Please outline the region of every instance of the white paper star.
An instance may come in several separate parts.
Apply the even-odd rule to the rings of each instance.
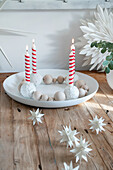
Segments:
[[[75,148],[71,150],[70,151],[70,152],[75,153],[76,161],[77,163],[80,159],[80,163],[82,158],[86,161],[88,161],[87,158],[88,155],[89,157],[89,152],[93,149],[87,147],[91,144],[88,144],[88,140],[86,143],[84,138],[83,140],[81,135],[80,140],[80,144],[79,142],[75,142]]]
[[[73,167],[72,161],[71,160],[69,167],[64,161],[64,168],[61,170],[78,170],[79,168],[79,166],[78,166],[74,168]]]
[[[80,133],[75,130],[71,130],[71,126],[69,124],[69,128],[66,126],[67,127],[63,126],[63,130],[62,131],[58,131],[62,137],[62,140],[61,138],[60,143],[65,142],[67,142],[67,149],[69,145],[71,148],[73,146],[73,142],[75,141],[79,141],[79,139],[74,136],[78,134],[78,133]]]
[[[41,118],[41,117],[45,115],[43,113],[42,115],[39,111],[39,107],[35,112],[35,110],[31,111],[30,109],[30,112],[32,116],[27,119],[32,119],[33,121],[33,125],[35,125],[37,121],[37,124],[42,123]]]
[[[106,130],[102,127],[106,125],[107,124],[103,123],[104,119],[101,117],[99,120],[97,116],[94,116],[96,117],[92,120],[88,120],[92,123],[88,124],[92,126],[89,128],[93,130],[91,131],[95,131],[95,129],[97,134],[102,131],[104,131]]]

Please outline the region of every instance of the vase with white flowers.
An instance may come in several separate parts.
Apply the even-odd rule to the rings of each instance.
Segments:
[[[108,56],[107,54],[105,61],[103,62],[103,66],[106,74],[107,80],[108,83],[111,88],[113,89],[113,43],[104,41],[100,41],[98,42],[96,41],[91,43],[91,48],[95,47],[101,50],[100,51],[103,55],[106,51],[110,54]]]

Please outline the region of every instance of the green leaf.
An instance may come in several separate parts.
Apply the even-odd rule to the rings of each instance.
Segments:
[[[108,52],[111,52],[111,49],[108,49]]]
[[[90,48],[91,46],[91,48],[95,46],[95,42],[92,42]]]
[[[106,48],[103,48],[101,51],[101,53],[105,53],[106,52]]]
[[[109,61],[112,59],[112,55],[110,55],[106,57],[106,60]]]
[[[104,61],[103,64],[103,66],[107,66],[109,63],[109,61]]]
[[[113,69],[113,61],[111,61],[108,66],[112,71]]]
[[[99,45],[96,41],[95,43],[95,47],[99,48],[98,47]]]
[[[109,67],[106,67],[105,69],[105,73],[108,73],[106,74],[110,73],[110,71]]]

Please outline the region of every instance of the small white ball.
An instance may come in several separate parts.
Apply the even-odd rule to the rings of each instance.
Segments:
[[[36,89],[36,88],[34,84],[29,82],[25,82],[24,85],[23,83],[20,89],[20,91],[21,95],[27,98],[31,98],[32,97],[32,93],[37,90]]]
[[[41,95],[42,95],[39,91],[35,91],[33,94],[33,96],[32,96],[34,100],[40,100]]]
[[[33,82],[35,86],[39,86],[37,85],[41,84],[42,80],[42,76],[38,73],[34,74],[35,73],[31,73],[30,80],[32,84]]]
[[[75,86],[67,86],[64,91],[65,94],[67,99],[69,100],[70,99],[77,99],[79,96],[79,91],[77,87]]]
[[[52,83],[53,79],[52,76],[47,74],[47,76],[46,74],[43,78],[44,83],[48,85]]]
[[[83,81],[85,80],[77,80],[75,84],[75,86],[78,88],[82,88],[80,87],[87,84]]]
[[[82,89],[84,88],[79,88],[79,97],[84,97],[86,94],[86,90]]]
[[[79,78],[79,77],[75,72],[74,77],[74,82],[76,82]],[[69,84],[69,77],[68,75],[65,79],[65,82],[68,86]]]
[[[42,101],[47,101],[48,99],[48,95],[44,94],[43,94],[40,99]]]
[[[64,92],[59,91],[55,93],[54,98],[56,101],[64,101],[66,98]]]

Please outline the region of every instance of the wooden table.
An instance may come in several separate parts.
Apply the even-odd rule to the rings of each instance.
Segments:
[[[72,159],[75,168],[76,165],[74,156],[69,149],[66,149],[66,143],[59,144],[60,136],[57,130],[62,130],[62,126],[71,124],[72,129],[77,129],[80,133],[78,136],[82,135],[87,140],[91,143],[92,153],[91,158],[88,158],[88,163],[83,160],[80,166],[80,170],[100,170],[113,169],[113,90],[111,90],[106,81],[104,73],[88,72],[83,72],[97,79],[99,83],[100,87],[97,94],[89,101],[79,105],[67,108],[57,109],[43,109],[42,111],[45,115],[42,124],[37,125],[33,126],[32,121],[27,118],[30,116],[29,110],[31,110],[34,108],[16,102],[9,97],[7,95],[4,91],[2,85],[3,80],[11,74],[0,74],[0,83],[1,87],[0,92],[0,170],[61,170],[63,167],[63,162],[69,164]],[[88,119],[92,119],[96,115],[104,118],[107,125],[105,127],[105,131],[97,135],[89,129],[89,125]]]

